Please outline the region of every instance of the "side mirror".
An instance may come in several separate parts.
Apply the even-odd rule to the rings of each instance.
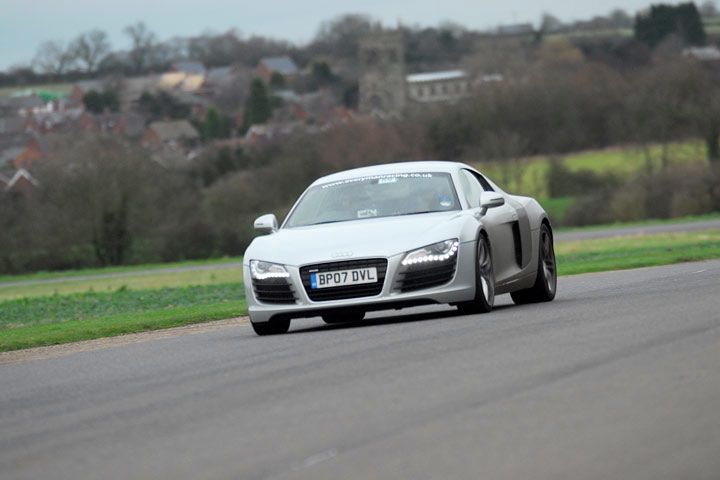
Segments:
[[[278,229],[278,222],[276,216],[273,214],[267,214],[257,218],[254,222],[254,228],[259,231],[265,233],[275,233]]]
[[[497,207],[501,206],[505,204],[505,200],[501,193],[494,192],[482,192],[480,198],[480,206],[482,210],[483,216],[487,211],[488,209]]]

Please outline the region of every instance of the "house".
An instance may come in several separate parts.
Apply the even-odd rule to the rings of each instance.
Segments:
[[[0,178],[0,188],[2,188],[4,192],[11,193],[29,194],[32,191],[38,186],[37,180],[26,170],[21,168],[17,170],[13,176],[9,180]],[[4,189],[2,186],[5,182]]]
[[[143,143],[149,146],[157,146],[155,147],[169,146],[173,148],[180,148],[184,144],[191,143],[199,139],[199,134],[195,128],[186,120],[176,120],[174,121],[160,121],[151,123],[143,137]]]
[[[288,56],[283,56],[279,57],[267,57],[260,60],[257,69],[257,74],[267,83],[269,83],[271,78],[274,73],[280,74],[284,77],[293,77],[298,74],[299,70],[294,61]]]
[[[0,97],[0,115],[5,116],[19,116],[26,117],[46,110],[46,102],[39,96],[35,94],[26,95],[5,97]]]
[[[463,70],[450,70],[437,72],[411,74],[406,76],[407,90],[409,99],[415,102],[423,103],[446,102],[455,102],[462,98],[468,93],[469,87],[468,76]]]
[[[100,81],[96,80],[83,80],[75,83],[71,88],[69,96],[70,100],[76,103],[82,103],[84,96],[88,93],[92,91],[99,92],[103,89]]]
[[[144,92],[154,92],[157,88],[160,77],[159,75],[146,75],[146,76],[127,78],[122,82],[122,87],[119,94],[120,98],[121,110],[124,111],[132,110],[136,106],[139,99]]]
[[[212,84],[221,84],[226,81],[231,77],[234,72],[233,67],[229,66],[225,66],[223,67],[218,67],[212,68],[207,71],[206,77],[206,81]]]
[[[8,165],[14,165],[15,159],[23,153],[26,147],[20,146],[14,146],[5,148],[0,151],[0,169]]]
[[[175,90],[192,93],[193,92],[199,91],[205,82],[205,74],[191,74],[183,72],[175,72],[171,71],[161,75],[157,85],[160,89],[168,91],[171,90]]]
[[[501,35],[510,36],[522,36],[533,35],[535,32],[533,25],[530,23],[519,23],[521,24],[516,24],[500,25],[497,29],[497,34]]]
[[[720,61],[720,49],[715,46],[705,46],[703,47],[690,47],[683,50],[682,54],[684,57],[691,58],[703,62],[715,62]]]
[[[22,133],[26,131],[28,122],[26,118],[14,116],[9,117],[0,117],[0,135],[13,135]]]
[[[95,115],[85,112],[76,121],[75,128],[86,132],[107,133],[111,133],[117,135],[123,135],[129,137],[140,137],[146,132],[145,123],[145,119],[141,114],[131,112],[104,113]]]
[[[34,163],[44,157],[48,149],[47,140],[43,137],[36,136],[31,138],[20,154],[15,157],[12,161],[14,167],[18,170],[25,170],[31,168]]]
[[[171,65],[171,72],[183,73],[189,75],[198,75],[205,76],[206,72],[206,68],[203,63],[195,61],[179,61],[181,62],[176,62]]]

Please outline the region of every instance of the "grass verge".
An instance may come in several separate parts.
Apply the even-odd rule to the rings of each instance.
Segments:
[[[634,236],[576,241],[572,242],[559,242],[556,247],[558,274],[566,275],[664,265],[692,261],[696,261],[720,258],[720,230],[700,232],[668,233],[645,236]]]
[[[163,269],[152,268],[147,270],[140,268],[123,272],[117,272],[119,276],[105,276],[105,269],[100,270],[102,276],[90,274],[81,277],[71,274],[66,277],[59,275],[49,279],[40,279],[36,282],[19,284],[14,280],[10,282],[0,282],[0,301],[5,300],[33,297],[54,296],[82,293],[109,293],[120,290],[146,290],[168,288],[179,288],[191,285],[216,285],[242,282],[242,268],[233,265],[212,263],[207,265],[201,270],[168,271]]]
[[[246,310],[245,300],[235,302],[160,310],[146,311],[141,314],[133,313],[83,320],[74,320],[57,323],[35,325],[19,328],[0,329],[0,352],[42,346],[53,345],[147,331],[181,326],[215,320],[230,318],[242,315]]]

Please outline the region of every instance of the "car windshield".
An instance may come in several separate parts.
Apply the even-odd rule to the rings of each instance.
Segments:
[[[450,175],[446,173],[436,173],[422,172],[368,176],[339,181],[315,186],[307,190],[286,222],[286,227],[295,227],[363,219],[446,211],[459,210],[460,206]]]

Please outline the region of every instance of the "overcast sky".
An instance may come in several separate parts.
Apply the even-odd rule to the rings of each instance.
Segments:
[[[104,29],[110,36],[114,48],[125,48],[128,42],[122,33],[123,26],[142,20],[162,39],[178,36],[190,36],[209,31],[220,33],[234,28],[243,35],[258,34],[303,43],[312,39],[321,22],[345,13],[366,13],[380,20],[387,26],[395,26],[398,20],[409,25],[434,26],[447,19],[475,29],[485,29],[508,23],[532,22],[537,24],[542,13],[549,12],[565,21],[584,19],[622,7],[631,14],[649,5],[652,0],[539,0],[367,0],[354,2],[339,0],[47,0],[0,0],[0,70],[18,64],[27,64],[33,57],[39,44],[46,40],[68,41],[81,32],[96,28]]]

